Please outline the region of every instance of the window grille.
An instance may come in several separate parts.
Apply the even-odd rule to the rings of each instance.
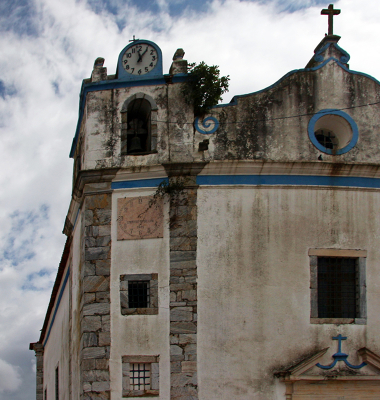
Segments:
[[[150,390],[150,377],[151,379],[150,363],[130,363],[130,390]]]
[[[150,281],[128,281],[128,296],[129,308],[145,308],[149,307],[150,301]]]
[[[335,135],[332,131],[324,129],[320,129],[315,132],[315,136],[318,142],[323,146],[328,149],[337,149],[338,145],[336,136]]]
[[[358,299],[358,263],[356,258],[334,257],[318,257],[318,318],[356,318],[358,314],[357,306],[359,302]]]

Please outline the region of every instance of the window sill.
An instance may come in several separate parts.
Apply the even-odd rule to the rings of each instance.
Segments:
[[[152,150],[154,151],[142,152],[130,153],[122,154],[122,156],[138,156],[145,155],[156,154],[158,153],[157,150]]]
[[[135,390],[131,390],[133,391],[124,392],[122,396],[123,398],[126,397],[156,397],[159,395],[159,391],[157,390],[139,390],[141,391]]]
[[[366,324],[367,322],[366,318],[310,318],[310,323],[313,324],[338,324],[336,325],[345,324],[367,325]]]
[[[124,315],[157,315],[158,313],[158,308],[122,308],[121,310],[121,314]]]

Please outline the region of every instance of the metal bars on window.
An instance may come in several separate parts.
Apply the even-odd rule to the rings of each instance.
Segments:
[[[150,281],[128,281],[128,302],[129,308],[145,308],[149,307],[150,303]]]
[[[130,363],[130,390],[149,390],[151,385],[150,378],[151,378],[150,363]]]
[[[358,265],[357,258],[339,257],[318,257],[318,318],[356,318],[358,314],[357,308],[359,303],[358,300]]]

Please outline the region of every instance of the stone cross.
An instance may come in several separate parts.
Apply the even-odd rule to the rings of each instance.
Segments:
[[[321,15],[328,15],[328,35],[333,35],[333,16],[336,15],[340,14],[341,10],[335,9],[334,8],[333,4],[328,5],[328,9],[322,9],[321,11]]]

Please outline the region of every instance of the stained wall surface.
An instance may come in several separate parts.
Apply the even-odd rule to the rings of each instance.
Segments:
[[[377,297],[379,293],[380,279],[378,239],[380,235],[378,216],[380,197],[378,191],[322,188],[262,187],[204,187],[199,188],[198,242],[199,334],[198,348],[200,387],[200,399],[284,399],[285,385],[281,396],[277,394],[274,373],[318,350],[330,347],[325,364],[331,364],[331,356],[337,351],[336,344],[330,337],[340,334],[349,338],[344,343],[344,351],[350,355],[352,360],[357,361],[356,351],[363,346],[379,352],[378,332],[380,328]],[[366,325],[344,324],[312,324],[310,318],[310,263],[308,251],[315,248],[326,249],[359,249],[367,251],[367,309],[368,317]]]

